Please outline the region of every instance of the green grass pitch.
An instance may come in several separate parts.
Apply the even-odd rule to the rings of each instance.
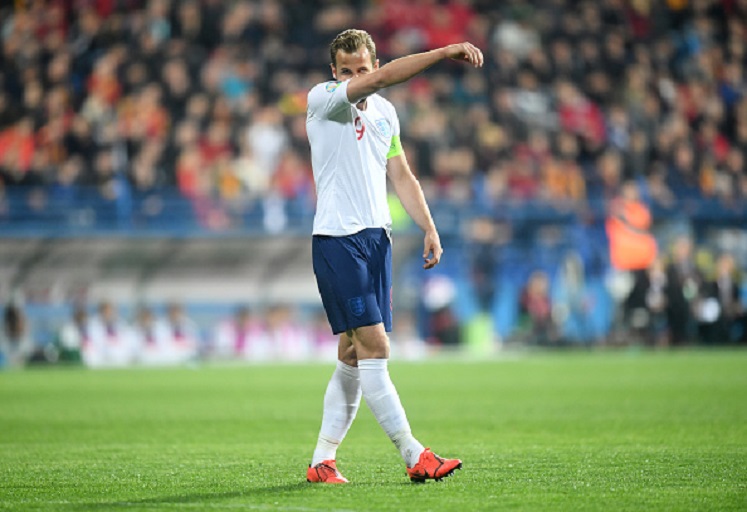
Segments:
[[[322,397],[333,364],[114,370],[46,369],[0,373],[0,510],[279,510],[283,511],[414,510],[747,510],[747,351],[686,351],[670,353],[646,352],[539,354],[486,362],[391,363],[391,371],[416,436],[440,454],[464,459],[464,469],[440,483],[410,484],[399,456],[364,405],[337,457],[339,467],[352,483],[343,487],[306,484],[305,472],[319,428]]]

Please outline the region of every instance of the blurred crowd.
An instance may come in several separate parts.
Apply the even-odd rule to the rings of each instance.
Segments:
[[[429,195],[492,210],[508,201],[537,200],[573,208],[614,196],[623,182],[635,179],[648,201],[665,210],[679,209],[691,199],[709,199],[722,208],[741,208],[747,193],[744,156],[747,149],[747,0],[505,0],[361,0],[346,2],[327,0],[15,0],[0,8],[0,188],[8,190],[24,185],[31,210],[74,203],[93,189],[99,199],[121,210],[136,207],[150,213],[164,207],[159,195],[174,189],[190,200],[201,223],[220,230],[268,199],[291,201],[311,212],[314,195],[305,130],[305,95],[312,85],[330,78],[327,45],[337,32],[352,26],[368,29],[376,40],[380,61],[468,39],[484,49],[488,63],[481,71],[447,63],[385,93],[399,111],[405,148]]]
[[[93,306],[81,303],[73,307],[68,318],[53,322],[46,333],[30,322],[23,306],[15,301],[5,306],[0,337],[0,367],[21,367],[31,364],[81,364],[91,368],[111,368],[134,366],[170,366],[194,364],[208,361],[229,362],[288,362],[321,360],[329,362],[337,357],[338,338],[332,334],[323,311],[316,309],[303,313],[297,307],[287,304],[260,306],[239,305],[232,310],[212,314],[209,319],[196,320],[184,305],[174,302],[162,306],[140,305],[130,311],[110,301],[105,300]],[[425,355],[429,348],[416,332],[410,313],[402,312],[397,319],[397,332],[393,337],[392,351],[401,359],[416,359]]]

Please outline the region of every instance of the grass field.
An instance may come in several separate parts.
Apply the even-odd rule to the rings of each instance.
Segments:
[[[439,454],[463,458],[465,468],[444,482],[419,485],[408,482],[399,455],[364,406],[338,454],[338,466],[353,483],[342,487],[306,484],[305,472],[318,432],[323,392],[333,365],[210,367],[196,369],[97,371],[53,369],[0,373],[0,510],[197,510],[210,509],[283,510],[747,510],[747,351],[662,353],[546,354],[489,362],[391,363],[391,370],[416,435]]]

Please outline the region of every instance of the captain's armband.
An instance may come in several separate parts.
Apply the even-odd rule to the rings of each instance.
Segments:
[[[400,155],[404,153],[399,135],[394,135],[391,139],[390,149],[387,154],[387,159]]]

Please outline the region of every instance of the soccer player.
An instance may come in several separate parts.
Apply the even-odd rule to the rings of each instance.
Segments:
[[[340,33],[330,45],[331,71],[335,80],[315,85],[308,94],[307,128],[318,200],[313,230],[312,252],[314,270],[323,305],[334,334],[339,334],[338,363],[325,393],[322,425],[307,476],[309,482],[347,483],[336,467],[336,451],[354,420],[362,396],[386,433],[402,454],[411,481],[439,480],[461,467],[461,460],[439,458],[414,437],[388,370],[389,342],[387,334],[392,326],[391,295],[391,218],[387,203],[386,180],[388,176],[406,211],[424,232],[424,268],[429,269],[438,264],[443,252],[438,234],[420,186],[409,167],[400,142],[400,125],[393,105],[377,94],[379,90],[406,81],[445,58],[464,61],[476,67],[483,66],[483,55],[479,49],[467,42],[400,58],[380,67],[373,40],[366,31],[351,29]]]

